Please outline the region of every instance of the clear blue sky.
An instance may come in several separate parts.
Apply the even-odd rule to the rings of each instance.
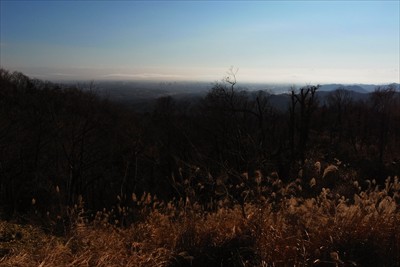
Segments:
[[[239,68],[238,79],[245,81],[256,81],[298,83],[379,83],[400,82],[399,66],[400,56],[400,1],[256,1],[252,2],[242,1],[102,1],[1,1],[0,63],[3,68],[22,71],[29,75],[46,79],[146,79],[201,80],[214,81],[220,79],[232,65]]]

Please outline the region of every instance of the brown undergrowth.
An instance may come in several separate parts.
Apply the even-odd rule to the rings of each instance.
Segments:
[[[107,211],[98,212],[92,220],[79,206],[75,208],[76,213],[70,213],[72,223],[68,232],[62,236],[57,236],[30,225],[23,225],[4,221],[0,222],[0,266],[399,266],[400,258],[400,223],[399,202],[400,184],[397,178],[388,179],[384,187],[373,186],[357,192],[349,199],[334,193],[324,187],[318,195],[306,197],[296,196],[286,190],[288,186],[281,185],[282,191],[280,199],[274,199],[276,192],[272,193],[270,198],[261,197],[240,203],[227,199],[215,201],[213,209],[209,209],[189,199],[166,203],[145,194],[138,200],[134,195],[135,216],[127,226],[120,222],[127,218],[113,216],[115,212]],[[131,216],[128,206],[121,209],[126,210],[125,217]]]

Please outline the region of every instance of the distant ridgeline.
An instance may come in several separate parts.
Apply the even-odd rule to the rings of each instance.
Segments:
[[[162,97],[171,96],[176,100],[185,100],[193,102],[205,97],[209,91],[215,84],[206,82],[178,82],[126,81],[98,81],[96,84],[96,91],[99,95],[104,96],[113,101],[133,108],[137,111],[150,111],[153,107],[155,100]],[[292,85],[274,84],[237,83],[236,90],[246,90],[250,94],[256,95],[257,91],[264,91],[271,95],[271,105],[280,110],[286,110],[289,103],[288,93]],[[400,84],[393,83],[389,85],[383,85],[361,84],[355,85],[327,84],[321,85],[318,90],[317,94],[320,99],[324,100],[329,93],[336,90],[345,90],[350,91],[352,99],[356,101],[361,100],[365,100],[369,97],[368,94],[373,92],[376,88],[380,87],[384,88],[389,86],[400,93]]]

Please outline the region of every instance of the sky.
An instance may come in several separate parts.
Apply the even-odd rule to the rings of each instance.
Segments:
[[[220,80],[232,66],[238,69],[236,77],[239,81],[286,83],[369,83],[378,84],[400,82],[400,1],[196,1],[9,1],[1,0],[0,49],[0,66],[11,71],[20,71],[32,77],[49,80],[144,80],[174,80],[213,81]]]

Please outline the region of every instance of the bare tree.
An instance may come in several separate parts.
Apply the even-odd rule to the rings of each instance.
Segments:
[[[343,133],[343,118],[348,111],[348,108],[352,101],[351,93],[342,87],[330,93],[327,98],[327,102],[328,108],[330,108],[336,116],[331,126],[330,138],[332,143],[336,132],[338,138],[338,142],[341,142],[342,137]]]
[[[319,84],[318,86],[308,86],[301,88],[298,93],[293,87],[291,90],[290,115],[290,145],[291,149],[292,159],[300,159],[302,163],[304,163],[308,140],[309,136],[311,117],[313,113],[318,106],[318,102],[316,96],[316,92],[319,88]],[[295,138],[297,132],[298,139],[297,146],[295,143]]]
[[[378,139],[379,161],[383,163],[385,148],[388,141],[388,136],[392,126],[391,123],[392,115],[392,111],[394,107],[395,95],[395,90],[393,86],[389,86],[387,87],[377,87],[375,91],[371,95],[371,102],[373,111],[375,111],[377,115],[379,120],[378,133]]]

